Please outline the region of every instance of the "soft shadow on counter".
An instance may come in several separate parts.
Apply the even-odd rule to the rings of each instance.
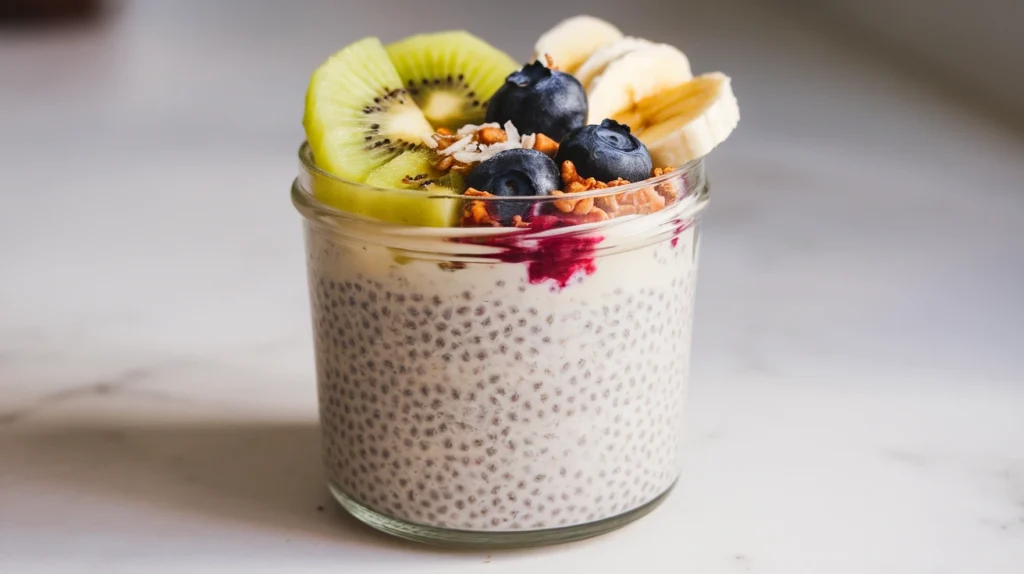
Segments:
[[[365,549],[374,547],[406,555],[454,551],[409,543],[384,535],[362,524],[340,509],[327,492],[320,461],[317,422],[276,422],[254,421],[223,423],[87,423],[67,424],[3,437],[10,467],[20,476],[46,488],[79,493],[116,504],[135,504],[165,508],[172,513],[195,513],[209,522],[234,522],[240,527],[281,534],[289,539],[304,538]]]

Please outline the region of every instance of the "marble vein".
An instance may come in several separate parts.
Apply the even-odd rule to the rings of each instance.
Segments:
[[[134,387],[145,383],[157,374],[181,364],[181,361],[150,366],[131,368],[111,377],[77,384],[44,394],[27,405],[4,412],[0,412],[0,428],[20,422],[45,410],[80,398],[92,396],[110,396],[129,393],[133,395],[162,401],[183,400],[162,389],[139,389]]]

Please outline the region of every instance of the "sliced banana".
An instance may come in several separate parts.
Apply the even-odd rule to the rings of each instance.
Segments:
[[[602,73],[593,79],[587,92],[589,109],[588,124],[597,124],[603,119],[626,113],[643,99],[685,83],[693,77],[688,59],[679,49],[666,44],[656,44],[626,53],[608,64]]]
[[[732,90],[730,77],[718,72],[702,75],[663,93],[653,95],[637,103],[634,109],[613,118],[630,126],[650,152],[654,165],[661,166],[678,166],[703,156],[728,138],[739,122],[740,114],[737,100]]]
[[[563,20],[537,39],[534,50],[534,58],[544,62],[545,55],[549,55],[560,70],[571,74],[593,53],[601,47],[623,37],[622,32],[610,23],[590,15],[580,15]]]
[[[641,38],[631,37],[624,37],[614,42],[601,47],[588,57],[583,63],[573,74],[579,81],[585,89],[589,87],[595,77],[601,74],[608,65],[613,61],[628,53],[638,49],[655,45],[653,42]]]

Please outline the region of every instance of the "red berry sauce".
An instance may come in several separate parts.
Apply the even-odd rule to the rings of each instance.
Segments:
[[[563,216],[545,215],[534,215],[529,222],[530,226],[524,234],[507,237],[495,238],[492,243],[507,249],[496,256],[500,261],[514,263],[526,263],[530,283],[539,284],[552,279],[560,289],[566,287],[574,276],[579,272],[589,275],[596,271],[595,252],[597,244],[604,239],[600,236],[572,236],[560,235],[537,238],[530,237],[534,233],[567,226],[574,224]]]

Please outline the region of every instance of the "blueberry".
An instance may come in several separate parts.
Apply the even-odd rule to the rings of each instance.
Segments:
[[[496,91],[488,103],[486,121],[503,124],[510,120],[521,134],[542,133],[556,141],[560,141],[567,133],[585,124],[588,109],[585,91],[577,79],[566,73],[551,70],[537,61],[509,75],[503,86]]]
[[[634,182],[642,181],[650,177],[653,162],[645,145],[630,133],[630,127],[606,118],[600,125],[588,125],[575,130],[562,140],[555,159],[558,165],[567,160],[572,161],[576,168],[577,173],[584,177],[593,177],[599,181],[607,182],[619,178]]]
[[[546,196],[560,188],[562,183],[558,166],[548,156],[538,151],[529,149],[511,149],[499,153],[477,165],[466,179],[466,186],[501,197]],[[519,215],[527,219],[536,202],[516,201],[499,201],[490,204],[498,220],[507,225],[511,224],[514,216]]]

